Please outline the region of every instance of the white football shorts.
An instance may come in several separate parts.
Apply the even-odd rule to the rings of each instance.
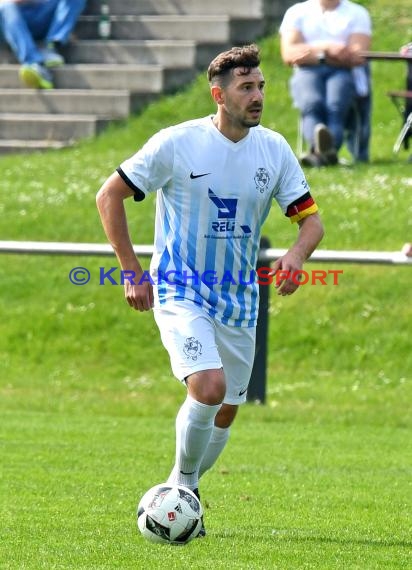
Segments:
[[[223,368],[226,380],[226,392],[224,403],[236,405],[246,402],[246,395],[254,360],[256,328],[233,327],[223,324],[209,316],[202,307],[190,301],[183,301],[168,302],[164,305],[154,307],[154,316],[161,335],[162,342],[169,354],[173,374],[183,383],[188,375],[204,370]]]

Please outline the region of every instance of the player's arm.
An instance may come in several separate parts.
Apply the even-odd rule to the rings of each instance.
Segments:
[[[118,173],[114,172],[101,187],[96,197],[96,203],[105,233],[115,252],[121,266],[122,270],[130,272],[131,279],[125,279],[125,297],[130,306],[140,311],[146,311],[151,309],[153,305],[153,291],[151,283],[144,280],[139,284],[144,272],[134,252],[128,229],[126,214],[123,201],[135,194]]]
[[[299,285],[296,282],[296,278],[292,278],[298,274],[302,269],[304,262],[308,259],[322,239],[324,234],[323,226],[319,214],[315,212],[297,221],[299,228],[298,236],[296,241],[285,254],[274,263],[272,272],[276,277],[275,281],[278,294],[283,295],[289,295],[295,292]]]

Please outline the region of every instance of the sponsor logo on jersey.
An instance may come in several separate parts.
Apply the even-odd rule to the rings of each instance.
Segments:
[[[237,204],[238,200],[233,198],[219,198],[209,187],[208,195],[212,202],[217,206],[218,210],[218,219],[236,219]]]
[[[194,175],[193,170],[190,175],[190,178],[193,179],[194,179],[210,175],[210,173],[195,174]]]
[[[238,199],[234,198],[222,198],[218,196],[209,188],[208,195],[210,199],[217,208],[218,211],[217,218],[211,222],[211,227],[210,234],[204,237],[231,237],[238,238],[249,237],[251,234],[251,228],[247,225],[237,225],[236,222]],[[237,236],[234,233],[239,228],[241,229]]]

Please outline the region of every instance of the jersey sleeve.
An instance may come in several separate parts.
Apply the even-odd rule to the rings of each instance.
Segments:
[[[170,180],[172,175],[174,155],[172,139],[167,128],[155,134],[145,143],[143,147],[132,156],[124,161],[117,170],[120,175],[135,193],[135,200],[140,201],[149,193],[154,192],[160,188],[164,187]]]
[[[282,157],[282,169],[274,196],[285,216],[289,218],[292,223],[297,222],[318,211],[318,207],[311,195],[308,183],[296,157],[287,142],[283,138],[281,147]]]

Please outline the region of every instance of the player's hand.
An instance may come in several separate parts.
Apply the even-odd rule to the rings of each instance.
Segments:
[[[270,274],[274,276],[275,287],[278,295],[284,296],[293,294],[298,288],[303,264],[303,260],[298,256],[288,251],[284,256],[278,259],[274,264],[270,273]]]
[[[129,281],[125,281],[124,288],[125,293],[125,297],[130,307],[142,312],[152,310],[154,302],[153,289],[152,283],[146,281],[140,284],[136,280],[136,284],[130,283]]]

